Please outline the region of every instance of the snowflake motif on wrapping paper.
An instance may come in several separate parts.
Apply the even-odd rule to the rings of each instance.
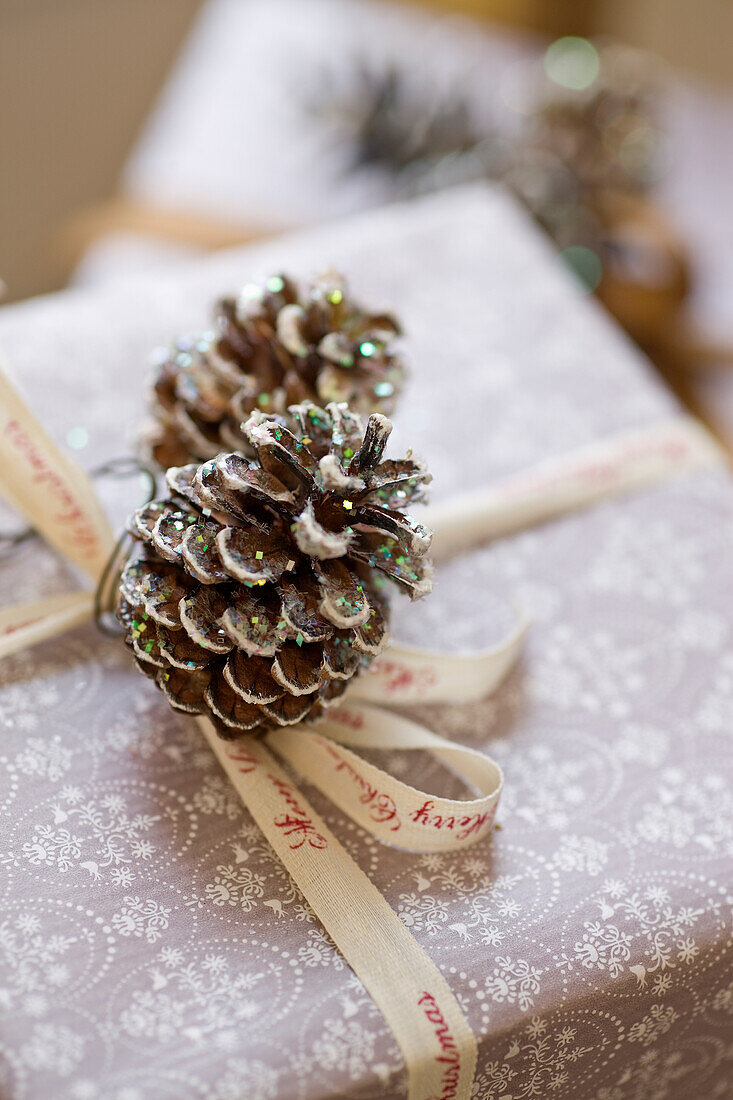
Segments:
[[[673,909],[668,891],[662,886],[652,886],[643,891],[628,892],[624,883],[610,879],[595,898],[600,911],[600,920],[584,921],[582,938],[574,943],[574,956],[562,952],[558,966],[571,972],[577,964],[586,969],[607,970],[614,978],[627,969],[634,974],[641,988],[645,988],[650,974],[658,973],[653,989],[656,994],[666,992],[671,983],[662,973],[691,963],[700,950],[689,932],[706,910],[681,906]],[[719,903],[710,902],[707,912],[719,911]]]
[[[16,919],[12,924],[8,921],[0,922],[0,1009],[10,1011],[21,1010],[33,1016],[43,1015],[58,992],[68,984],[71,978],[71,966],[66,960],[78,936],[43,935],[40,919],[34,914],[26,913]]]
[[[629,644],[620,646],[613,633],[603,630],[578,631],[569,625],[557,625],[549,634],[545,646],[537,656],[528,673],[528,691],[535,701],[568,710],[579,707],[593,714],[606,711],[614,718],[625,718],[630,710],[630,698],[640,694],[646,686],[645,651],[641,646]]]
[[[290,910],[290,917],[294,920],[303,923],[316,923],[317,919],[314,912],[306,901],[297,904]]]
[[[715,654],[720,652],[724,646],[729,632],[728,624],[723,616],[714,612],[691,609],[675,618],[673,629],[673,635],[676,642],[683,648],[692,651],[702,651]]]
[[[679,1081],[694,1072],[696,1081],[699,1073],[698,1067],[685,1066],[681,1052],[675,1049],[668,1053],[658,1049],[650,1049],[645,1051],[638,1061],[629,1065],[622,1071],[614,1085],[602,1085],[594,1095],[592,1100],[669,1100],[673,1096],[688,1095],[693,1096],[694,1092],[679,1093]]]
[[[298,888],[280,861],[272,859],[272,851],[257,826],[247,822],[237,829],[238,839],[229,845],[233,859],[230,863],[218,865],[213,881],[204,886],[203,896],[194,895],[187,903],[188,907],[200,909],[211,902],[218,907],[225,905],[238,905],[245,911],[250,911],[264,896],[268,879],[276,879],[276,888],[270,887],[267,892],[277,895],[266,898],[262,903],[278,918],[285,917],[285,906],[293,906],[292,916],[299,920],[311,920],[312,916]],[[243,864],[254,864],[266,873],[266,877],[251,870]]]
[[[397,777],[403,777],[408,775],[414,763],[407,754],[403,754],[393,750],[390,754],[389,767],[390,772]]]
[[[733,726],[733,652],[727,652],[722,657],[719,663],[713,683],[698,712],[697,719],[703,728],[712,732],[722,732],[729,733]]]
[[[629,1032],[629,1042],[641,1042],[645,1046],[649,1046],[656,1042],[660,1036],[668,1032],[679,1016],[672,1006],[664,1006],[660,1004],[653,1004],[649,1013],[640,1020],[633,1024]]]
[[[442,708],[435,707],[436,719],[444,736],[454,740],[471,743],[475,742],[475,747],[482,747],[489,753],[488,741],[479,742],[475,741],[477,730],[488,731],[497,728],[499,709],[495,699],[489,698],[474,703]],[[507,685],[503,690],[502,700],[507,706],[511,706],[512,695],[511,688]]]
[[[41,726],[44,711],[54,711],[62,704],[61,693],[58,686],[41,680],[34,680],[34,690],[29,692],[27,683],[24,679],[17,683],[3,684],[0,679],[0,727],[8,731],[16,731],[26,734],[33,732]]]
[[[528,1100],[554,1094],[561,1098],[564,1094],[563,1089],[568,1084],[572,1067],[588,1055],[598,1052],[598,1046],[583,1046],[577,1040],[577,1028],[566,1026],[550,1033],[546,1021],[534,1016],[529,1024],[511,1043],[502,1061],[490,1061],[477,1075],[471,1095],[477,1100]]]
[[[519,605],[526,610],[531,622],[546,623],[556,616],[562,602],[562,595],[556,586],[533,578],[528,578],[520,575],[517,580],[515,598]]]
[[[132,991],[131,1003],[119,1013],[119,1026],[128,1036],[164,1044],[185,1035],[186,1040],[195,1044],[213,1042],[220,1047],[228,1045],[233,1029],[253,1021],[261,1010],[251,992],[265,980],[265,972],[253,972],[230,966],[230,961],[223,955],[210,954],[199,964],[185,961],[181,950],[174,948],[163,948],[158,957],[158,961],[147,969],[147,988]],[[275,964],[270,973],[279,973],[282,969]]]
[[[522,746],[521,750],[512,747],[509,741],[493,742],[492,751],[505,762],[507,784],[502,796],[502,808],[504,813],[530,826],[541,826],[556,830],[567,829],[572,816],[577,815],[588,798],[587,787],[593,783],[593,770],[595,763],[590,756],[561,756],[558,750],[546,745]]]
[[[667,519],[645,520],[643,540],[639,538],[639,522],[636,513],[618,517],[594,558],[585,578],[585,583],[590,590],[628,597],[680,608],[689,603],[691,593],[702,574],[701,550],[699,540],[692,538],[685,539],[677,527],[673,527]]]
[[[313,1061],[327,1071],[336,1069],[346,1071],[352,1080],[358,1080],[368,1072],[374,1059],[375,1035],[356,1020],[329,1019],[324,1022],[322,1035],[312,1044]]]
[[[230,781],[224,776],[217,774],[205,776],[202,786],[192,797],[192,803],[199,812],[206,815],[217,815],[224,816],[231,821],[243,818],[244,814],[241,800],[234,789]]]
[[[59,736],[57,736],[49,740],[38,738],[29,738],[26,742],[22,751],[18,753],[15,759],[15,764],[19,771],[28,776],[57,782],[70,769],[73,752],[61,744]]]
[[[651,845],[671,846],[679,850],[686,849],[715,857],[733,856],[733,796],[724,776],[718,773],[693,777],[679,769],[666,769],[661,775],[653,793],[630,831],[632,837]]]
[[[20,1059],[27,1067],[36,1071],[41,1070],[63,1078],[71,1074],[84,1056],[85,1039],[68,1027],[51,1023],[36,1024],[30,1037],[20,1048]]]
[[[344,966],[342,958],[329,936],[320,929],[313,929],[308,932],[308,944],[298,949],[297,955],[302,964],[307,967],[331,967],[336,970],[342,970]]]
[[[477,932],[481,943],[488,946],[499,946],[507,934],[507,922],[517,918],[522,912],[522,906],[510,894],[523,879],[518,875],[499,875],[493,881],[482,864],[480,876],[472,889],[463,891],[465,898],[461,920],[450,923],[450,929],[460,938],[465,941],[471,941]]]
[[[539,979],[544,971],[540,968],[532,966],[527,960],[521,959],[512,960],[509,956],[496,958],[492,975],[485,980],[486,991],[493,1001],[500,1003],[517,1004],[522,1011],[526,1011],[533,1006],[535,996],[539,993],[540,987]]]
[[[636,763],[654,765],[660,765],[665,759],[669,749],[670,738],[667,732],[645,725],[631,723],[620,728],[620,735],[614,744],[614,749],[619,759],[626,763],[632,764]]]
[[[228,1061],[226,1072],[207,1093],[207,1100],[243,1100],[243,1086],[246,1082],[246,1100],[277,1100],[279,1071],[259,1061],[240,1058],[235,1058]]]
[[[569,873],[575,872],[587,874],[591,876],[598,875],[608,862],[608,846],[592,837],[567,836],[563,838],[554,857],[554,864],[559,870]]]
[[[488,867],[485,859],[469,853],[456,853],[448,857],[444,854],[431,853],[421,856],[419,868],[411,872],[417,892],[423,893],[433,886],[437,886],[444,890],[451,900],[458,899],[474,900],[478,891],[489,894],[496,899],[503,898],[502,904],[508,905],[507,895],[522,881],[522,875],[493,875]]]
[[[149,945],[157,942],[169,925],[170,909],[162,906],[153,899],[142,900],[138,897],[127,896],[123,900],[123,907],[113,915],[111,921],[112,925],[120,935],[140,938],[144,936]]]
[[[630,957],[631,937],[621,931],[614,925],[605,926],[599,921],[584,923],[584,931],[581,941],[575,943],[576,960],[587,969],[595,968],[608,971],[612,977],[617,977],[624,968],[624,964]]]
[[[441,900],[429,894],[419,895],[415,893],[399,894],[400,899],[397,906],[398,915],[408,929],[416,931],[423,930],[434,936],[448,920],[448,902]]]
[[[61,792],[60,801],[52,806],[53,824],[36,825],[32,840],[23,844],[23,856],[32,865],[53,866],[60,874],[76,867],[82,868],[95,880],[102,880],[106,871],[114,885],[129,885],[134,875],[135,865],[152,857],[157,848],[147,836],[161,816],[141,813],[130,816],[121,795],[111,794],[85,801],[78,788],[68,787]],[[88,855],[96,858],[82,858]]]
[[[149,760],[159,755],[172,765],[182,765],[186,763],[197,772],[212,768],[211,754],[202,747],[199,732],[194,724],[183,721],[162,704],[157,696],[136,697],[133,709],[118,714],[105,730],[103,736],[103,744],[114,751],[128,753],[134,758]]]
[[[217,866],[213,881],[205,886],[205,895],[216,906],[235,906],[245,912],[251,911],[264,894],[265,879],[241,863]]]
[[[517,1071],[505,1062],[489,1061],[486,1065],[477,1075],[474,1081],[471,1094],[472,1100],[486,1100],[505,1095],[511,1081],[517,1077]]]

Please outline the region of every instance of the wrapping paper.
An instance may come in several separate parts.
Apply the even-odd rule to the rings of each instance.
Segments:
[[[399,610],[394,632],[401,641],[457,650],[489,645],[507,632],[519,601],[534,619],[523,662],[493,700],[468,706],[416,708],[411,714],[437,731],[492,754],[506,772],[495,836],[456,856],[416,856],[370,840],[310,786],[305,793],[440,967],[477,1034],[480,1059],[474,1095],[482,1100],[556,1095],[576,1100],[675,1100],[729,1096],[733,1087],[732,764],[733,487],[725,471],[686,476],[506,539],[441,567],[431,599]],[[392,1098],[404,1094],[405,1078],[396,1045],[377,1010],[325,936],[237,799],[193,723],[170,712],[160,694],[133,671],[121,646],[87,627],[0,664],[0,956],[0,1096],[67,1100]],[[204,323],[211,296],[274,269],[342,264],[365,300],[394,307],[404,319],[414,376],[396,419],[395,448],[411,445],[431,461],[435,502],[612,433],[658,422],[677,410],[645,365],[591,300],[586,302],[518,211],[499,193],[473,187],[209,260],[176,275],[60,295],[0,311],[0,342],[23,390],[62,446],[69,439],[87,467],[126,450],[141,415],[146,352],[157,342]],[[32,543],[1,565],[6,602],[71,590],[78,582],[49,550]],[[397,753],[373,758],[429,790],[457,797],[461,786],[438,768]],[[130,509],[135,486],[103,488],[113,517]]]

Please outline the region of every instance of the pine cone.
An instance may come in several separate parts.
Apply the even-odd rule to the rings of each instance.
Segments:
[[[195,340],[183,339],[156,364],[151,403],[155,421],[144,444],[162,468],[210,458],[225,450],[249,450],[240,426],[253,410],[282,414],[290,404],[309,400],[320,405],[333,401],[346,401],[355,412],[390,412],[403,382],[404,365],[392,346],[401,329],[392,315],[368,313],[350,300],[343,277],[331,271],[316,279],[301,292],[293,280],[283,274],[270,277],[261,285],[249,284],[237,298],[224,298],[216,305],[216,331]]]
[[[255,456],[251,462],[237,452],[168,471],[169,498],[146,505],[132,516],[129,529],[143,544],[126,564],[121,581],[117,613],[141,670],[152,677],[178,711],[209,714],[223,736],[230,738],[316,717],[379,652],[386,638],[390,580],[417,598],[430,591],[432,570],[426,556],[432,533],[400,511],[411,501],[421,500],[431,475],[414,458],[382,461],[392,424],[381,413],[370,416],[367,425],[344,404],[330,404],[325,411],[306,402],[290,408],[284,417],[255,411],[242,427]]]

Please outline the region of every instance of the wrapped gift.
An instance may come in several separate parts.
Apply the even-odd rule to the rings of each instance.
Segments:
[[[294,0],[255,0],[244,9],[236,0],[214,0],[206,5],[124,172],[123,186],[126,197],[154,207],[171,207],[252,225],[281,226],[331,218],[384,202],[395,195],[398,184],[388,166],[375,162],[355,172],[359,153],[346,142],[328,109],[329,96],[351,99],[359,92],[359,73],[365,69],[378,73],[393,65],[410,73],[421,91],[428,73],[435,96],[468,95],[483,126],[496,123],[497,84],[518,61],[536,60],[536,41],[459,17],[450,18],[399,3],[374,4],[360,0],[315,0],[306,7]],[[245,111],[237,127],[230,126],[230,104],[259,104],[261,109]],[[213,140],[220,169],[213,181],[207,170]],[[505,97],[511,101],[512,89],[505,86]]]
[[[293,0],[208,0],[203,9],[125,167],[119,188],[121,197],[81,222],[81,238],[94,238],[75,275],[76,282],[95,283],[153,264],[177,264],[185,249],[220,246],[227,233],[232,241],[350,214],[395,199],[400,189],[391,169],[377,163],[355,170],[358,153],[331,118],[333,98],[358,96],[364,66],[378,75],[393,65],[416,74],[418,100],[429,72],[429,88],[448,100],[458,91],[467,95],[482,126],[495,121],[497,90],[502,86],[508,102],[515,98],[516,66],[536,63],[537,45],[514,33],[398,3],[372,3],[367,0],[312,0],[307,6]],[[231,123],[232,104],[256,104],[258,108],[239,111],[236,126]],[[211,148],[216,148],[217,173],[210,172]],[[516,125],[518,114],[508,110],[507,124]]]
[[[365,209],[398,196],[406,181],[379,161],[364,163],[347,127],[334,125],[329,97],[359,98],[359,60],[377,75],[395,65],[419,96],[428,72],[431,86],[448,101],[457,90],[465,99],[481,127],[512,140],[536,91],[543,43],[535,39],[406,6],[360,0],[260,0],[208,0],[123,172],[119,198],[81,220],[77,245],[83,256],[74,276],[76,284],[92,285],[155,266],[172,268],[199,249]],[[728,445],[733,447],[733,382],[731,376],[730,284],[733,277],[730,219],[726,216],[733,157],[730,97],[668,77],[657,103],[669,166],[655,182],[652,197],[660,203],[659,212],[633,203],[615,210],[616,231],[626,263],[601,293],[663,370],[684,387],[685,396]],[[259,103],[259,109],[242,112],[232,127],[231,103]],[[660,339],[660,309],[679,331]],[[678,312],[686,281],[691,291],[684,318]],[[441,186],[448,182],[437,173],[424,186]],[[216,146],[216,175],[210,173],[211,146]]]
[[[456,652],[484,648],[506,636],[521,605],[532,621],[522,661],[501,690],[485,703],[412,707],[409,716],[449,738],[493,756],[505,768],[506,784],[492,836],[459,853],[413,854],[377,842],[306,782],[303,792],[440,970],[477,1039],[478,1061],[472,1095],[483,1100],[557,1095],[570,1100],[634,1100],[726,1097],[733,1086],[731,909],[733,830],[730,772],[733,487],[723,466],[684,473],[672,466],[661,480],[476,549],[440,565],[431,600],[398,609],[396,638]],[[122,646],[86,625],[0,663],[2,879],[0,883],[0,1090],[5,1098],[74,1100],[388,1098],[407,1094],[407,1075],[395,1037],[247,813],[193,720],[171,712],[161,694],[134,672]],[[396,450],[412,444],[432,465],[436,505],[506,479],[599,443],[656,437],[680,412],[643,361],[553,258],[550,248],[503,195],[477,186],[213,258],[178,273],[6,307],[0,314],[0,343],[12,372],[37,415],[87,469],[129,450],[142,419],[146,363],[151,347],[206,325],[210,299],[256,276],[283,269],[305,274],[333,262],[346,270],[363,300],[394,307],[404,319],[412,376],[395,419]],[[72,591],[80,581],[46,545],[31,540],[2,561],[6,603]],[[423,790],[458,798],[464,787],[427,755],[396,752],[368,757]],[[137,486],[98,484],[116,523],[130,509]],[[8,533],[19,522],[4,510]]]

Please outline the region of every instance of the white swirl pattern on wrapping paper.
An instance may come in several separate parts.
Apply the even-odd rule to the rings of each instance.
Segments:
[[[453,857],[392,852],[368,837],[313,790],[307,795],[444,971],[480,1041],[475,1100],[523,1100],[543,1094],[570,1100],[680,1100],[693,1094],[724,1098],[730,1090],[733,1001],[730,856],[733,823],[715,783],[731,785],[730,732],[733,719],[733,614],[720,595],[731,582],[732,494],[726,479],[704,474],[497,543],[443,569],[432,600],[406,610],[396,628],[417,645],[430,631],[446,645],[486,645],[484,613],[515,592],[535,620],[522,666],[491,702],[413,714],[440,732],[491,753],[505,768],[507,784],[493,838]],[[0,966],[0,1090],[12,1100],[233,1100],[311,1100],[326,1095],[394,1098],[405,1091],[398,1050],[379,1013],[344,964],[226,783],[192,724],[178,717],[110,644],[84,629],[0,664],[0,861],[0,950],[13,966]],[[400,305],[411,330],[421,386],[439,391],[445,343],[454,324],[465,332],[454,361],[456,384],[466,385],[475,366],[501,354],[513,364],[498,380],[489,426],[477,402],[466,406],[466,458],[461,466],[436,408],[408,402],[397,431],[432,459],[438,486],[458,487],[468,474],[474,484],[622,427],[666,414],[669,401],[644,379],[614,336],[569,307],[567,287],[549,278],[540,247],[526,241],[505,209],[473,200],[459,217],[437,199],[427,228],[417,213],[404,230],[405,248],[394,248],[395,216],[334,252],[360,274],[359,289]],[[78,412],[58,411],[45,373],[55,335],[59,376],[86,408],[94,461],[124,447],[120,424],[135,421],[138,379],[129,375],[152,342],[192,319],[191,307],[241,274],[241,260],[222,258],[176,293],[156,289],[154,311],[140,318],[140,290],[116,291],[106,305],[45,303],[44,325],[29,325],[27,314],[5,322],[6,344],[46,420],[64,432]],[[68,867],[23,861],[23,845],[67,807],[67,788],[81,790],[93,820],[103,789],[121,795],[128,822],[151,809],[153,793],[163,787],[162,819],[151,826],[156,852],[114,883],[104,863],[110,830],[73,816],[62,823],[83,851]],[[5,572],[17,598],[42,595],[69,584],[68,573],[38,546]],[[427,758],[396,753],[394,773],[426,787],[441,774]],[[507,419],[513,423],[490,467],[475,463],[475,441]],[[276,261],[305,270],[331,246],[282,245]],[[475,330],[475,284],[490,287],[493,326],[483,339]],[[153,1048],[139,1031],[161,1004],[173,1036]],[[272,974],[273,989],[237,987],[232,973],[243,958],[249,975]],[[107,388],[115,370],[128,377],[113,411]],[[641,537],[654,501],[654,559]],[[554,392],[566,395],[556,417],[539,417]],[[87,332],[98,316],[105,322],[91,348]],[[458,795],[461,787],[443,775],[441,794]],[[522,287],[521,327],[501,320],[518,316],[517,281]],[[457,617],[454,608],[474,603],[474,615]],[[596,656],[574,658],[572,642]],[[129,858],[130,833],[115,852]],[[255,998],[256,1025],[243,1023]],[[103,880],[80,864],[95,861]],[[436,265],[451,275],[437,285]],[[271,252],[253,266],[272,267]],[[292,975],[282,996],[279,974]]]

